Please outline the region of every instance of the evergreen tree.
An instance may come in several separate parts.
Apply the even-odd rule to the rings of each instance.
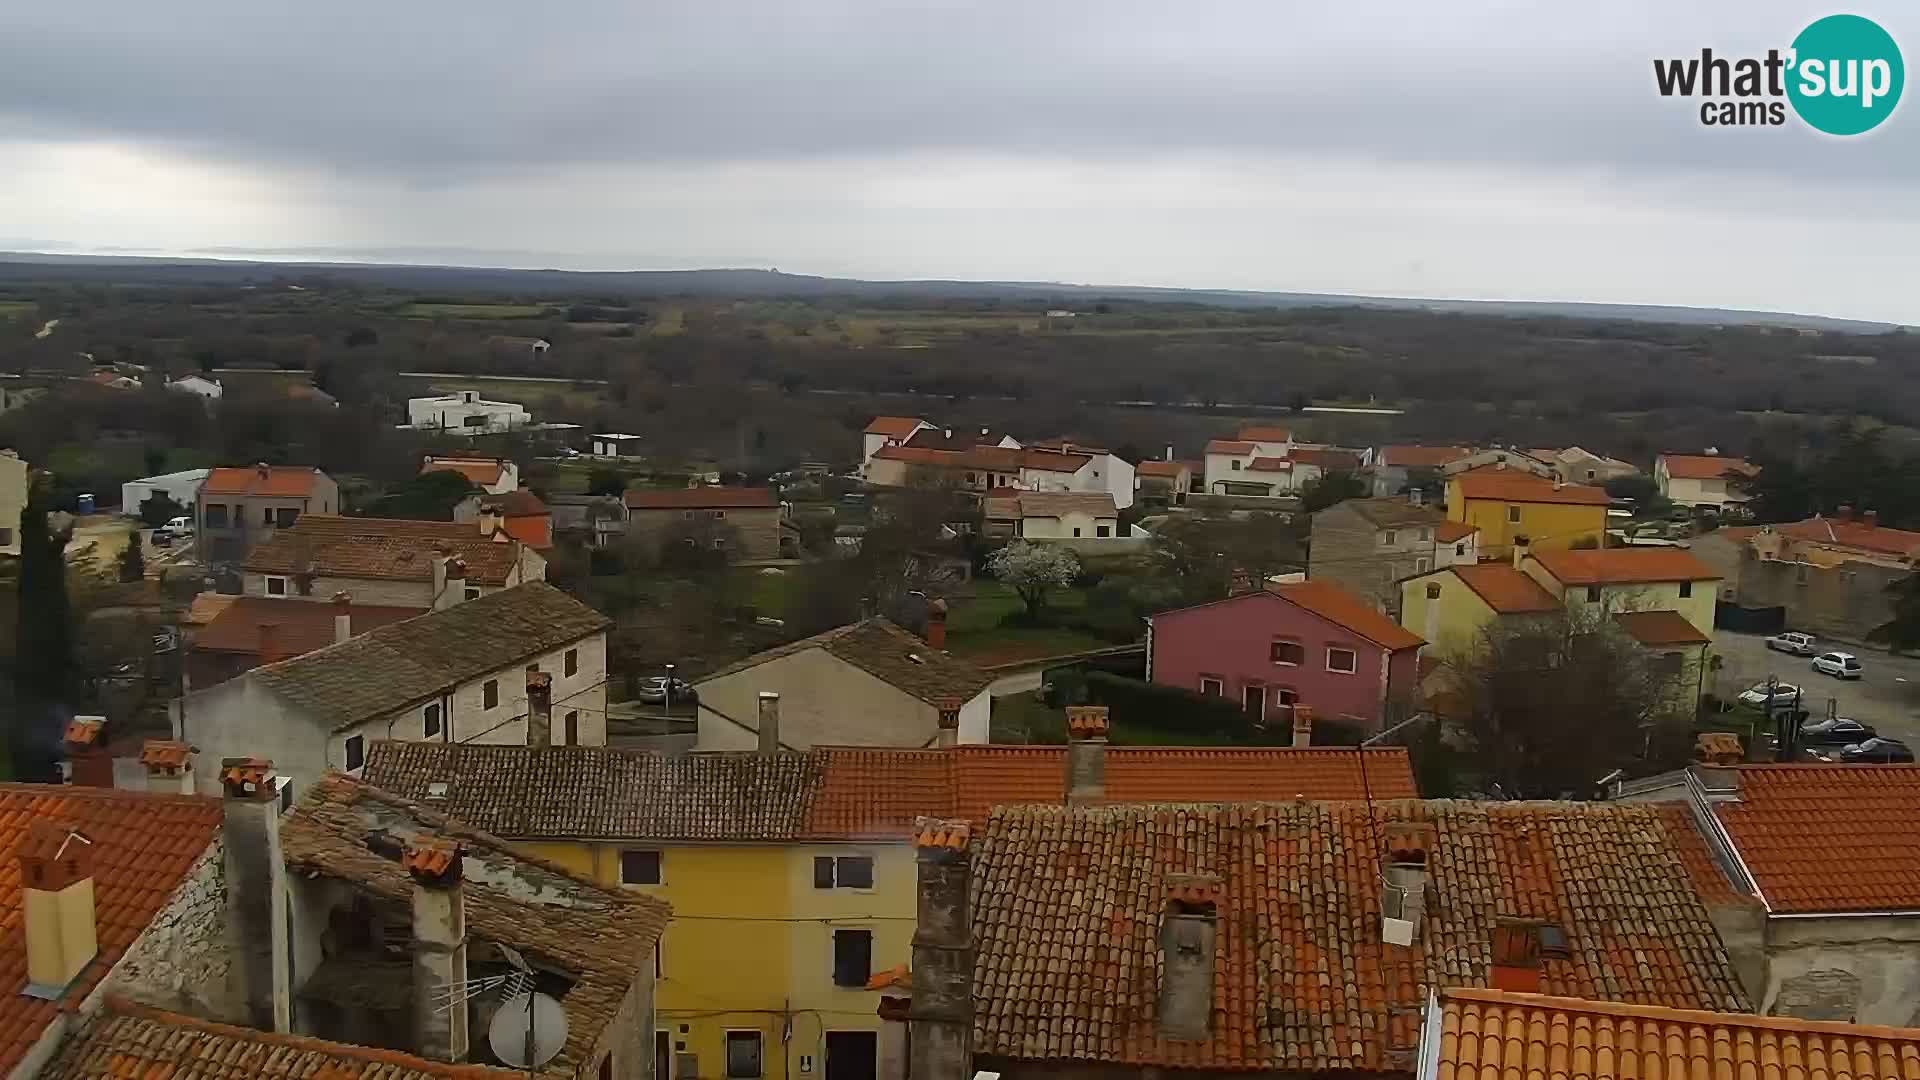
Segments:
[[[51,530],[48,520],[48,490],[45,482],[35,482],[21,517],[15,671],[15,708],[7,735],[11,779],[31,781],[46,780],[53,771],[65,708],[73,686],[75,667],[65,574],[64,550],[68,536]]]
[[[119,562],[119,580],[124,583],[141,581],[145,575],[145,567],[140,534],[136,531],[131,534]]]
[[[1920,649],[1920,571],[1889,584],[1887,591],[1891,598],[1892,619],[1871,631],[1867,636],[1870,642],[1886,645],[1895,654]]]

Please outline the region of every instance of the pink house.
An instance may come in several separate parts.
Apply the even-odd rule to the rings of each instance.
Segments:
[[[1280,585],[1150,617],[1147,644],[1149,681],[1231,699],[1278,722],[1295,703],[1312,705],[1318,715],[1359,722],[1368,729],[1381,727],[1389,701],[1411,701],[1417,678],[1417,657],[1424,640],[1387,618],[1363,600],[1331,583],[1317,580]]]

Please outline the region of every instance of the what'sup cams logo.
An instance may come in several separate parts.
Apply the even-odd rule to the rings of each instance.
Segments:
[[[1656,85],[1662,97],[1702,98],[1698,117],[1705,126],[1778,126],[1786,123],[1788,104],[1803,123],[1829,135],[1848,136],[1866,133],[1884,122],[1898,106],[1904,83],[1904,67],[1899,49],[1891,35],[1871,19],[1849,14],[1836,14],[1817,20],[1799,32],[1788,50],[1769,49],[1764,58],[1728,59],[1704,47],[1697,58],[1653,60]]]

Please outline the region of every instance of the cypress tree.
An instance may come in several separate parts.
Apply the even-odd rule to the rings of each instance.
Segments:
[[[10,778],[30,781],[47,779],[54,765],[61,727],[74,681],[74,661],[64,563],[65,533],[54,534],[49,527],[46,484],[36,481],[21,516],[15,678],[15,709],[7,736]]]

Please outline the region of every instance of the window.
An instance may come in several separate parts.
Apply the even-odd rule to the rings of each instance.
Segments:
[[[874,880],[874,864],[871,856],[820,856],[814,858],[814,887],[818,889],[846,888],[851,889],[872,889]]]
[[[208,504],[205,509],[205,523],[208,528],[225,528],[228,524],[228,507],[224,504]]]
[[[0,527],[0,546],[11,546],[13,542],[13,529],[10,527]]]
[[[871,953],[872,931],[863,929],[836,929],[833,935],[833,982],[839,987],[864,988],[871,975]]]
[[[1420,528],[1417,533],[1417,540],[1421,542],[1429,542],[1432,538],[1431,530],[1427,528]]]
[[[580,741],[578,727],[579,713],[576,709],[567,713],[564,720],[563,733],[563,745],[580,745]]]
[[[1602,597],[1602,590],[1601,586],[1595,585],[1591,585],[1586,588],[1585,598],[1588,603],[1596,603],[1600,601]]]
[[[1071,534],[1075,537],[1080,537],[1082,534],[1082,529],[1079,527],[1074,527]]]
[[[1422,557],[1415,560],[1415,574],[1423,574],[1429,571],[1430,567],[1430,559]]]
[[[423,710],[423,730],[425,738],[432,738],[441,734],[442,728],[442,713],[440,704],[430,704]]]
[[[1393,530],[1385,530],[1382,535],[1382,542],[1384,545],[1391,546],[1395,544],[1397,539],[1397,533]]]
[[[715,519],[725,519],[727,515],[725,510],[716,510],[711,513],[711,517]]]
[[[724,551],[726,547],[726,541],[722,538],[715,538],[712,542],[713,549],[717,551]]]
[[[274,508],[266,507],[262,509],[262,517],[261,521],[263,526],[272,526],[274,519]]]
[[[1521,511],[1519,506],[1509,506],[1507,512],[1507,520],[1511,523],[1518,523],[1521,519]]]
[[[1100,525],[1096,527],[1096,536],[1104,538],[1112,536],[1112,530],[1110,526]]]
[[[464,599],[470,600],[478,599],[481,595],[481,589],[477,587],[469,586],[464,589]]]
[[[357,734],[348,738],[345,743],[345,767],[347,771],[354,771],[359,769],[364,765],[365,737]]]
[[[1354,673],[1357,669],[1357,653],[1351,649],[1336,647],[1329,647],[1327,651],[1326,670],[1342,673]]]
[[[726,1061],[726,1080],[757,1080],[762,1074],[762,1034],[758,1031],[728,1031],[725,1035]]]
[[[1289,708],[1298,702],[1298,692],[1291,687],[1275,687],[1273,691],[1274,703],[1279,708]]]
[[[1466,544],[1463,542],[1456,544],[1455,549],[1456,557],[1464,557],[1466,554]]]
[[[1240,471],[1242,468],[1242,462],[1235,460],[1231,462],[1231,469],[1234,471]]]
[[[1271,643],[1270,650],[1271,661],[1276,664],[1292,666],[1297,666],[1304,662],[1304,648],[1299,642],[1283,640],[1276,640]]]
[[[275,511],[275,519],[277,526],[283,528],[293,526],[300,512],[293,508],[281,508]]]
[[[1655,657],[1651,666],[1656,673],[1663,675],[1677,675],[1683,670],[1684,662],[1684,657],[1682,653],[1677,651],[1669,651]]]
[[[578,673],[578,649],[568,649],[564,655],[563,662],[563,674],[570,677]]]
[[[483,685],[482,691],[483,709],[490,709],[497,707],[499,700],[499,689],[497,679],[489,679]]]
[[[285,596],[288,592],[288,579],[283,577],[276,577],[270,576],[265,578],[265,591],[268,596]]]
[[[1439,600],[1442,588],[1438,582],[1430,583],[1426,586],[1426,596],[1428,600]]]
[[[621,883],[627,885],[657,885],[661,883],[661,853],[656,850],[627,850],[620,853]]]
[[[1202,676],[1199,681],[1199,692],[1204,696],[1220,697],[1224,696],[1224,681],[1216,677]]]
[[[1684,599],[1692,596],[1693,583],[1690,581],[1684,581],[1679,584],[1679,597]]]
[[[1250,683],[1243,686],[1243,710],[1257,725],[1265,722],[1266,692],[1264,685],[1256,683]]]

